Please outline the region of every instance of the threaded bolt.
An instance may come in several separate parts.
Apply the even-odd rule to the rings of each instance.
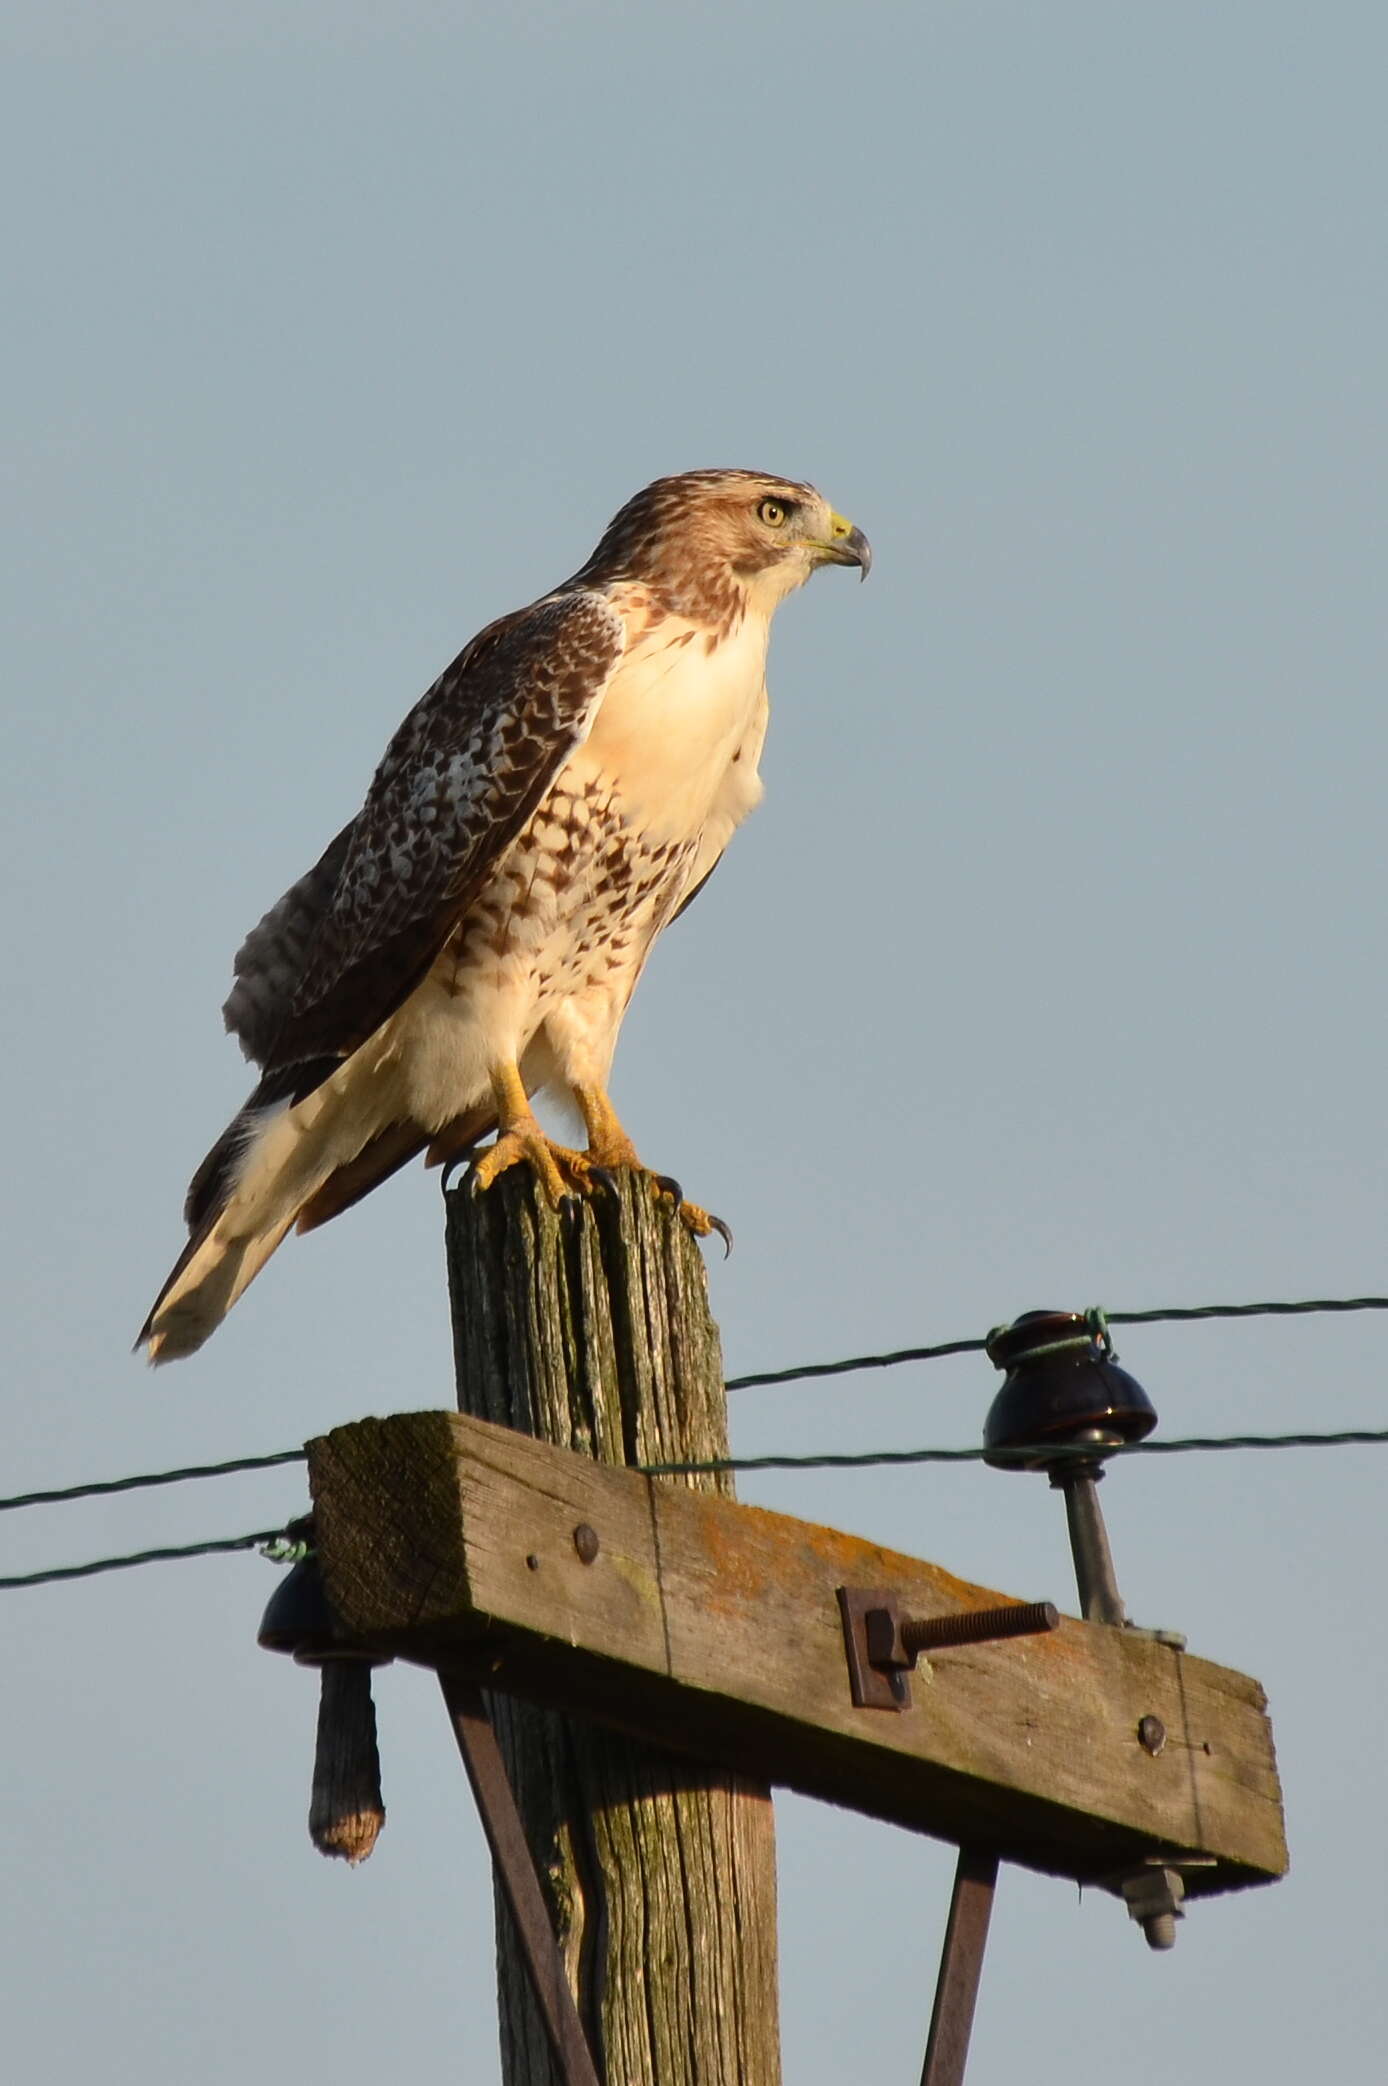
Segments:
[[[913,1659],[922,1652],[1052,1631],[1058,1627],[1060,1616],[1054,1604],[1042,1601],[928,1618],[907,1619],[900,1628],[901,1647]]]

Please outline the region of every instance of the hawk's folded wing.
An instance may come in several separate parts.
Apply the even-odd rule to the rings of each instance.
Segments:
[[[272,1073],[303,1064],[313,1087],[312,1061],[335,1061],[359,1047],[396,1010],[421,979],[495,861],[517,836],[574,748],[583,741],[624,643],[622,621],[601,595],[580,589],[553,595],[493,624],[476,637],[408,715],[386,751],[361,812],[248,936],[235,960],[235,983],[223,1013],[246,1053]]]

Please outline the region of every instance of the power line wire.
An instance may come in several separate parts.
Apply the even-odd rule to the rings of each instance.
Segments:
[[[1126,1312],[1110,1311],[1105,1314],[1110,1323],[1145,1324],[1164,1322],[1188,1322],[1206,1319],[1238,1319],[1257,1316],[1282,1316],[1388,1310],[1388,1297],[1365,1296],[1345,1299],[1317,1299],[1293,1302],[1279,1301],[1196,1307],[1169,1307],[1145,1311]]]
[[[1388,1297],[1368,1296],[1354,1298],[1161,1308],[1143,1311],[1104,1311],[1107,1324],[1147,1324],[1204,1320],[1388,1310]],[[984,1337],[846,1358],[838,1361],[751,1374],[728,1380],[725,1387],[728,1391],[838,1375],[985,1350],[992,1333]]]
[[[14,1590],[46,1584],[85,1578],[155,1562],[180,1560],[209,1555],[239,1552],[259,1548],[285,1537],[283,1526],[236,1537],[210,1540],[193,1544],[149,1549],[136,1553],[93,1560],[78,1564],[0,1577],[0,1590]]]
[[[1058,1461],[1069,1455],[1093,1457],[1092,1444],[1048,1444],[1029,1449],[944,1448],[802,1455],[773,1455],[632,1466],[646,1476],[677,1476],[741,1471],[862,1468],[901,1465],[979,1462],[989,1458],[995,1462]],[[0,1578],[0,1592],[88,1577],[150,1563],[263,1548],[290,1540],[291,1532],[282,1527],[243,1536],[150,1550]],[[1342,1430],[1334,1432],[1147,1440],[1104,1449],[1104,1457],[1191,1452],[1388,1445],[1388,1430]],[[281,1562],[303,1547],[294,1543]]]
[[[244,1457],[214,1464],[186,1466],[178,1469],[37,1491],[0,1499],[0,1512],[42,1504],[63,1503],[83,1498],[102,1496],[273,1467],[306,1460],[306,1449],[298,1448],[256,1456]]]
[[[695,1462],[649,1464],[636,1467],[650,1477],[777,1469],[823,1469],[977,1462],[1012,1463],[1057,1462],[1069,1457],[1088,1459],[1095,1455],[1094,1444],[1051,1444],[1028,1447],[986,1449],[979,1447],[726,1458]],[[1343,1430],[1335,1432],[1156,1439],[1103,1447],[1102,1458],[1209,1451],[1388,1445],[1388,1430]]]
[[[278,1452],[70,1486],[37,1490],[0,1499],[0,1513],[36,1505],[62,1503],[275,1467],[307,1460],[303,1447]],[[1354,1298],[1163,1308],[1135,1312],[1109,1311],[1101,1314],[1108,1325],[1134,1324],[1388,1310],[1388,1297],[1367,1296]],[[726,1380],[724,1389],[730,1391],[822,1378],[985,1351],[992,1335],[744,1375]],[[1148,1444],[1157,1451],[1171,1448],[1170,1443]],[[728,1468],[757,1466],[721,1465]]]
[[[933,1360],[965,1353],[984,1351],[986,1338],[970,1338],[930,1346],[905,1349],[882,1354],[858,1356],[832,1362],[797,1366],[788,1369],[750,1374],[726,1380],[724,1388],[728,1391],[778,1384],[799,1380],[828,1377],[873,1368],[887,1368],[910,1362]]]

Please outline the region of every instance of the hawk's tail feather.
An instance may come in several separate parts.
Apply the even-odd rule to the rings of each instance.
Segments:
[[[341,1061],[325,1060],[267,1075],[197,1169],[185,1209],[192,1233],[137,1338],[154,1364],[182,1358],[203,1346],[292,1228],[307,1233],[345,1211],[424,1150],[430,1166],[461,1156],[496,1128],[496,1104],[490,1096],[461,1112],[438,1133],[424,1132],[411,1120],[388,1120],[371,1135],[334,1074]]]
[[[211,1217],[200,1232],[193,1236],[167,1281],[135,1344],[147,1346],[149,1362],[157,1365],[193,1354],[204,1344],[284,1238],[295,1219],[292,1213],[267,1228],[250,1236],[229,1236],[221,1214]]]
[[[422,1148],[427,1139],[407,1124],[392,1124],[372,1138],[336,1084],[317,1064],[288,1074],[267,1075],[197,1170],[187,1204],[192,1236],[163,1287],[137,1341],[155,1363],[184,1357],[202,1346],[298,1220],[312,1211],[310,1227],[343,1209]]]
[[[307,1097],[340,1068],[341,1059],[326,1056],[265,1073],[250,1096],[195,1171],[185,1199],[184,1219],[193,1235],[200,1234],[209,1215],[216,1215],[228,1201],[240,1160],[263,1119],[282,1104],[294,1105]]]
[[[404,1121],[389,1126],[370,1141],[355,1158],[338,1167],[302,1207],[295,1223],[298,1234],[310,1232],[353,1206],[427,1148],[425,1164],[432,1167],[461,1155],[495,1130],[497,1123],[495,1104],[490,1100],[460,1115],[433,1137]]]
[[[395,1124],[377,1134],[354,1159],[338,1167],[300,1209],[294,1226],[299,1234],[310,1232],[356,1204],[375,1188],[417,1156],[427,1142],[427,1135],[408,1122]]]

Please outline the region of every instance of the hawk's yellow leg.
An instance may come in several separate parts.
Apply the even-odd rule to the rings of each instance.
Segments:
[[[472,1185],[479,1192],[490,1187],[501,1174],[516,1164],[528,1163],[539,1180],[551,1205],[556,1208],[567,1195],[590,1184],[582,1177],[590,1171],[583,1156],[549,1140],[532,1111],[518,1067],[510,1061],[493,1068],[491,1082],[497,1109],[498,1133],[495,1143],[481,1154],[473,1168]]]
[[[681,1220],[695,1236],[706,1236],[716,1229],[730,1245],[728,1227],[704,1209],[684,1199],[676,1184],[650,1171],[640,1159],[604,1088],[577,1084],[572,1088],[590,1138],[586,1152],[580,1156],[590,1168],[606,1171],[627,1168],[648,1175],[658,1193],[673,1194]]]
[[[621,1168],[646,1171],[627,1132],[621,1123],[604,1088],[579,1084],[573,1087],[574,1097],[581,1111],[589,1140],[585,1156],[592,1165],[609,1170]]]
[[[589,1147],[580,1154],[548,1138],[532,1111],[518,1067],[509,1061],[492,1069],[491,1082],[497,1111],[498,1133],[495,1143],[481,1154],[473,1166],[472,1181],[475,1192],[487,1190],[508,1168],[523,1163],[530,1165],[553,1208],[574,1192],[589,1195],[605,1185],[604,1176],[623,1167],[645,1175],[658,1193],[675,1198],[680,1219],[696,1237],[717,1230],[729,1246],[732,1238],[725,1223],[684,1199],[675,1183],[645,1168],[602,1087],[575,1086],[573,1090],[589,1135]]]

